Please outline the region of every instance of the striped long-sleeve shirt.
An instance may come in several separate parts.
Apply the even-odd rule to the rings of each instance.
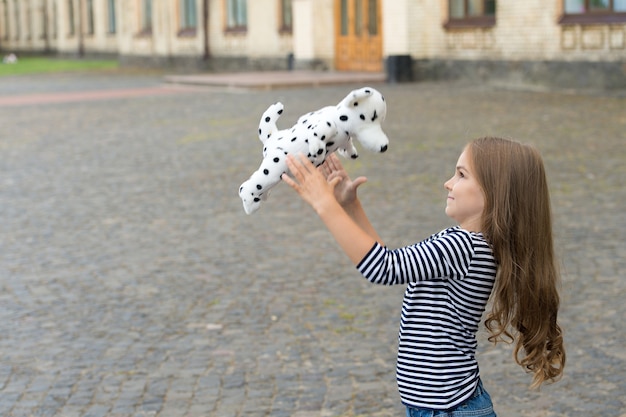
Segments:
[[[475,354],[477,344],[475,335],[493,287],[497,268],[491,248],[480,233],[472,233],[457,227],[442,231],[417,244],[394,250],[390,250],[377,243],[356,267],[372,283],[387,285],[407,284],[402,308],[397,365],[397,381],[402,403],[415,408],[446,409],[455,407],[471,396],[478,383],[479,372]]]

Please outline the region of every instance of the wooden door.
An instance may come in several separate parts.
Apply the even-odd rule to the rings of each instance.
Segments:
[[[335,66],[337,70],[378,72],[382,70],[382,41],[380,7],[380,0],[336,0],[335,18],[336,22],[336,33]]]

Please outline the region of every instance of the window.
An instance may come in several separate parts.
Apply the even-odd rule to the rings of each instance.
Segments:
[[[349,25],[348,4],[348,0],[341,0],[340,9],[341,22],[340,23],[341,28],[340,30],[341,36],[348,36],[349,34]]]
[[[4,26],[4,32],[3,37],[6,41],[9,37],[9,14],[7,0],[3,0],[2,4],[3,8]]]
[[[51,20],[52,24],[51,33],[51,37],[56,39],[58,35],[58,30],[57,5],[57,1],[53,0],[52,5],[52,12],[51,10],[52,16]]]
[[[196,31],[197,23],[197,19],[196,0],[180,0],[180,12],[179,10],[180,18],[180,30],[179,35],[195,35]]]
[[[111,34],[115,34],[116,32],[116,17],[115,0],[108,0],[107,2],[108,18],[108,33]]]
[[[247,31],[247,0],[226,0],[226,31]]]
[[[490,27],[495,25],[496,4],[496,0],[449,0],[449,18],[445,25],[446,28],[463,27]]]
[[[47,4],[43,4],[36,13],[37,17],[38,23],[36,23],[36,27],[38,27],[40,39],[43,39],[47,41],[49,30],[49,24],[48,13],[47,9],[48,5]]]
[[[354,15],[355,15],[353,20],[354,24],[354,34],[358,37],[362,36],[363,20],[363,6],[361,1],[356,1],[355,7],[354,10]]]
[[[368,0],[368,21],[367,28],[369,36],[374,36],[378,35],[379,30],[378,25],[378,7],[377,0]]]
[[[366,1],[357,0],[354,5],[354,34],[360,37],[365,33],[370,36],[376,36],[378,33],[378,15],[377,0],[364,0]]]
[[[74,11],[74,7],[73,0],[68,0],[68,19],[69,31],[69,35],[72,36],[75,34],[75,28]]]
[[[32,14],[31,5],[32,4],[28,3],[25,5],[26,11],[26,38],[29,39],[33,39]]]
[[[86,1],[87,33],[88,35],[92,35],[95,33],[94,20],[93,0],[88,0]]]
[[[563,9],[564,13],[559,22],[563,24],[576,24],[621,23],[626,22],[626,0],[564,0]]]
[[[281,13],[280,28],[280,32],[288,32],[288,33],[292,32],[292,25],[293,27],[292,20],[293,20],[292,15],[292,0],[280,0],[280,9]]]
[[[17,0],[14,3],[15,23],[15,39],[18,40],[20,39],[21,35],[20,13],[19,6],[19,1]]]
[[[140,23],[141,27],[140,34],[143,35],[148,35],[152,33],[152,0],[141,0],[140,19]]]

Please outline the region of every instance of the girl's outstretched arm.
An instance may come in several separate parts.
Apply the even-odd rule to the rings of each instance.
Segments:
[[[295,190],[316,212],[344,251],[356,266],[371,249],[377,240],[365,231],[344,209],[335,197],[335,188],[343,180],[339,175],[329,180],[306,158],[302,155],[294,156],[288,155],[287,164],[295,179],[293,179],[283,173],[282,180]]]
[[[382,240],[370,222],[365,212],[357,195],[357,188],[362,184],[366,182],[367,178],[362,176],[352,180],[342,165],[338,157],[333,153],[327,157],[325,162],[318,169],[325,175],[327,180],[330,181],[337,177],[341,179],[334,189],[335,196],[337,200],[351,218],[366,232],[383,246]]]

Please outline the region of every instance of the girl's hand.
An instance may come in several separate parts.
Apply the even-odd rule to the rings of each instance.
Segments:
[[[367,219],[356,196],[356,190],[359,184],[364,183],[364,178],[351,181],[336,158],[332,154],[326,168],[317,169],[304,155],[300,154],[296,156],[289,154],[287,158],[287,166],[292,174],[293,179],[286,174],[281,175],[282,180],[299,194],[312,207],[345,252],[356,266],[371,249],[376,241],[382,242]],[[350,207],[349,211],[342,207],[336,196],[345,201]]]
[[[345,208],[357,200],[357,188],[362,184],[366,182],[367,178],[362,176],[355,179],[356,180],[351,180],[348,174],[343,167],[338,157],[333,153],[327,157],[324,163],[318,168],[329,182],[339,178],[337,185],[334,188],[335,199]]]
[[[338,203],[335,197],[335,188],[342,179],[337,176],[327,179],[304,155],[300,154],[296,156],[289,154],[287,157],[287,165],[294,178],[293,179],[286,174],[281,175],[281,179],[301,196],[301,198],[315,209],[317,213],[321,213],[327,206]]]

